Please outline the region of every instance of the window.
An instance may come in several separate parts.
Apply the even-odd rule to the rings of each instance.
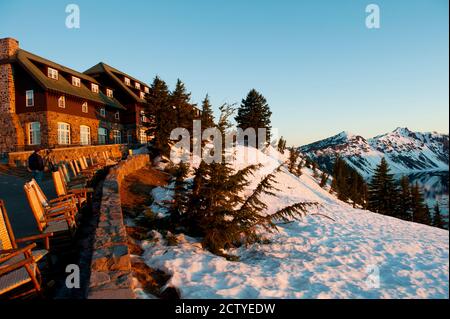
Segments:
[[[145,93],[144,92],[140,92],[140,97],[141,99],[145,99]]]
[[[30,122],[32,123],[28,123],[28,145],[39,145],[41,142],[40,126],[40,122]]]
[[[62,145],[66,145],[70,144],[70,125],[66,123],[60,122],[58,122],[58,144]]]
[[[115,114],[115,119],[119,120],[120,118],[120,114],[118,110]]]
[[[78,87],[82,86],[81,85],[81,83],[80,78],[79,78],[72,76],[72,85]]]
[[[81,125],[80,128],[80,144],[83,145],[90,145],[91,143],[90,127],[89,126]]]
[[[135,87],[136,89],[140,89],[140,83],[136,82],[135,83]]]
[[[107,89],[106,92],[108,97],[112,98],[113,96],[113,90],[109,89]]]
[[[34,91],[32,90],[27,90],[26,93],[26,106],[29,107],[34,106]]]
[[[82,112],[84,113],[88,113],[88,103],[86,102],[85,101],[82,105]]]
[[[147,134],[145,129],[140,129],[140,143],[142,144],[146,144],[147,142]]]
[[[58,80],[58,70],[48,67],[48,77],[53,79]]]
[[[149,87],[144,87],[144,92],[148,94],[149,92]]]
[[[106,144],[107,142],[107,129],[99,127],[98,130],[98,143],[101,144]]]
[[[121,144],[121,132],[118,130],[113,130],[112,133],[113,140],[114,144]]]
[[[58,102],[58,106],[61,108],[65,108],[65,96],[61,96],[60,98],[59,96]]]
[[[130,79],[126,77],[124,79],[125,84],[129,86],[131,85]]]
[[[92,83],[91,86],[91,88],[92,92],[97,93],[99,93],[99,86],[96,84]]]
[[[106,117],[106,113],[105,108],[101,108],[100,111],[100,116],[102,117]]]

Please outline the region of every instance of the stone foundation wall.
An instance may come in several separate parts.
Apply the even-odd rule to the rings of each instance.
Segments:
[[[110,145],[88,146],[76,147],[62,148],[52,149],[50,156],[54,159],[55,162],[65,161],[79,158],[82,156],[91,156],[95,158],[99,158],[103,159],[102,152],[105,151],[109,151],[112,157],[121,157],[123,153],[127,152],[127,147],[123,145],[117,144],[112,144]],[[8,162],[10,166],[27,166],[27,162],[28,158],[32,153],[32,151],[26,151],[22,152],[12,152],[8,154]]]
[[[120,196],[120,188],[122,180],[128,175],[146,166],[150,165],[150,159],[148,155],[138,155],[129,157],[111,169],[103,185],[103,192],[100,210],[99,222],[96,230],[93,248],[93,253],[91,265],[91,273],[88,299],[132,299],[136,298],[133,289],[131,264],[126,231],[123,219]]]

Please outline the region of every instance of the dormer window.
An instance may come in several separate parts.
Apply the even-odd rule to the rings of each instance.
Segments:
[[[145,99],[145,93],[144,92],[140,92],[140,97],[141,99]]]
[[[55,80],[58,80],[58,70],[48,67],[48,77]]]
[[[79,78],[72,76],[72,85],[76,87],[80,87],[81,85],[81,83],[80,78]]]
[[[118,120],[120,119],[120,114],[118,110],[115,114],[115,119]]]
[[[101,108],[100,111],[100,116],[102,117],[106,117],[106,113],[105,108]]]
[[[92,83],[91,86],[91,91],[95,93],[99,93],[99,86],[96,84]]]
[[[136,82],[135,83],[135,87],[136,89],[140,89],[140,83]]]
[[[58,107],[63,108],[65,108],[65,96],[60,96],[58,100]]]
[[[125,84],[129,86],[131,85],[131,82],[129,78],[125,77],[124,80]]]
[[[106,89],[107,96],[111,98],[113,97],[113,90],[109,89]]]
[[[144,87],[144,92],[148,94],[149,92],[149,87]]]

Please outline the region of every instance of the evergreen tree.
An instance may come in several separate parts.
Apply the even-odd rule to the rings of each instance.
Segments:
[[[297,162],[299,158],[300,154],[299,150],[296,148],[292,147],[289,149],[288,168],[289,172],[290,172],[295,175],[299,174],[298,173],[298,166]]]
[[[424,197],[419,185],[416,182],[411,188],[411,199],[412,217],[412,221],[415,222],[424,224],[429,225],[431,224],[429,208],[425,203]]]
[[[383,157],[381,161],[377,167],[374,175],[369,185],[369,200],[368,207],[371,211],[382,214],[386,215],[395,216],[397,213],[398,193],[398,189],[393,176],[390,172],[388,164]]]
[[[188,93],[183,82],[178,78],[175,88],[170,95],[170,102],[171,106],[175,109],[176,115],[176,127],[180,127],[188,129],[192,136],[192,128],[193,122],[195,116],[194,112],[194,108],[196,105],[190,102],[191,93]]]
[[[298,176],[298,177],[302,176],[303,172],[302,171],[303,166],[303,162],[304,161],[300,160],[297,166],[297,170],[296,168],[294,175]]]
[[[171,107],[169,90],[166,83],[158,77],[157,76],[150,87],[149,93],[147,96],[147,101],[149,105],[154,111],[155,124],[154,131],[149,133],[155,135],[155,148],[159,150],[164,155],[168,156],[170,151],[169,144],[171,130],[177,127],[176,116],[175,110]]]
[[[407,176],[403,176],[400,180],[400,191],[399,196],[398,211],[399,213],[397,217],[402,218],[400,219],[409,220],[409,222],[412,218],[412,209],[411,204],[412,206],[411,197],[411,189],[409,179]]]
[[[266,142],[269,143],[271,135],[271,122],[270,118],[272,113],[266,100],[261,94],[254,89],[252,89],[248,94],[246,98],[242,100],[240,108],[238,109],[238,113],[235,119],[237,123],[237,126],[244,130],[248,128],[254,128],[257,135],[258,133],[258,128],[266,128]],[[262,141],[259,141],[257,136],[256,142],[258,147]]]
[[[277,147],[279,152],[283,154],[286,148],[286,140],[282,137],[281,136],[278,142],[278,147]]]
[[[188,184],[185,180],[189,171],[189,167],[186,163],[180,162],[176,168],[172,179],[174,184],[173,193],[174,191],[173,199],[168,206],[168,211],[173,227],[176,227],[180,225],[181,219],[187,211],[189,196]]]
[[[444,222],[443,222],[439,205],[440,204],[436,202],[435,206],[434,207],[434,213],[433,222],[433,226],[441,228],[445,228]]]
[[[322,172],[321,177],[320,183],[320,187],[324,188],[327,184],[329,176],[324,172]]]
[[[205,129],[215,127],[214,118],[211,104],[208,95],[206,95],[204,100],[202,102],[202,110],[201,119],[202,133]]]

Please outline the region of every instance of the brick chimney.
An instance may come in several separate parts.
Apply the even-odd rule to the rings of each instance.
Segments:
[[[19,47],[19,42],[12,38],[4,38],[0,40],[0,127],[2,128],[0,132],[0,152],[8,152],[15,149],[15,145],[24,145],[24,133],[18,117],[16,113],[16,106],[14,74],[14,70],[11,59],[15,56]]]

